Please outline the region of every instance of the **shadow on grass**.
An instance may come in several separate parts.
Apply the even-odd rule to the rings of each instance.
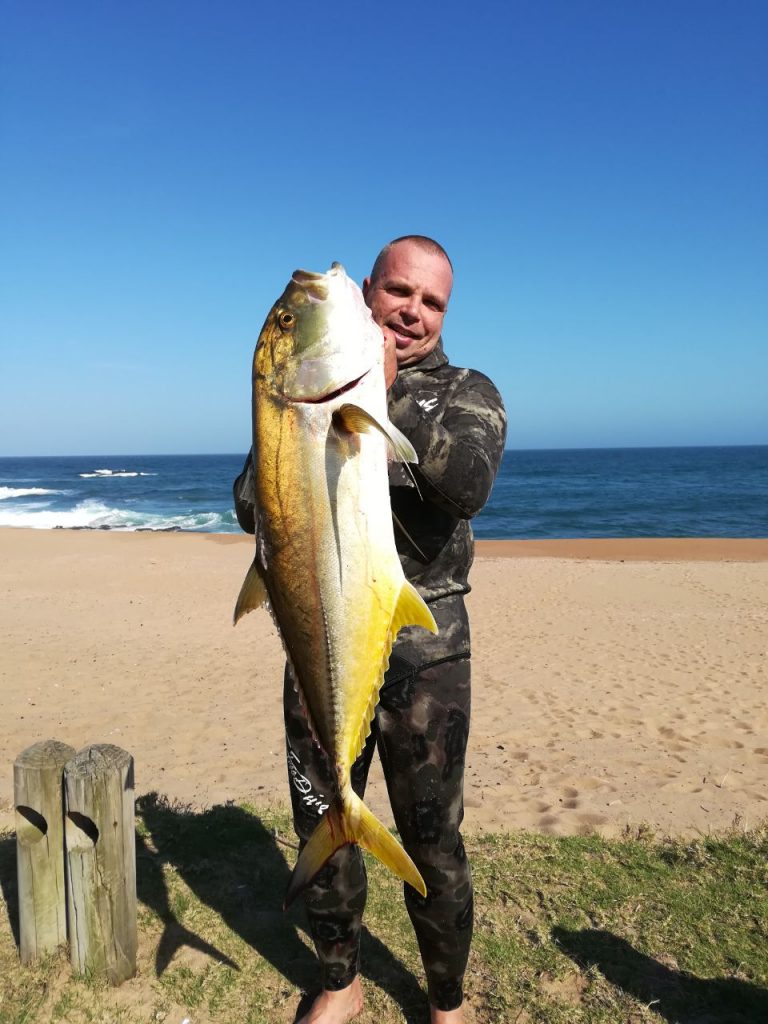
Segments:
[[[306,928],[302,909],[296,906],[284,913],[282,903],[291,871],[273,834],[258,817],[234,805],[220,805],[198,813],[172,804],[152,793],[138,799],[137,812],[147,831],[147,839],[137,835],[137,885],[139,899],[157,913],[165,927],[156,955],[157,975],[163,974],[176,950],[187,944],[238,970],[238,965],[207,940],[184,927],[175,915],[163,873],[163,864],[170,864],[199,900],[215,911],[232,931],[236,933],[300,991],[316,992],[319,982],[318,964],[299,936]],[[415,978],[382,943],[363,928],[362,951],[363,973],[389,994],[400,1007],[408,1024],[422,1020],[427,1000]],[[302,1000],[302,1010],[307,1010],[307,1000]]]
[[[11,835],[0,836],[0,888],[6,906],[10,924],[16,946],[20,944],[16,854],[16,841],[15,834]]]
[[[606,931],[589,929],[570,931],[559,927],[552,930],[552,936],[562,950],[582,967],[596,966],[607,980],[644,1003],[651,1004],[654,1011],[669,1021],[679,1024],[755,1024],[759,1021],[768,1021],[768,990],[736,979],[702,979],[682,971],[672,970],[658,961],[639,952],[623,939]]]

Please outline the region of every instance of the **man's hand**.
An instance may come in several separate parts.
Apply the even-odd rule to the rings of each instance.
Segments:
[[[385,382],[387,390],[391,387],[395,380],[398,372],[397,351],[394,332],[388,327],[382,325],[381,329],[384,337],[384,366]]]

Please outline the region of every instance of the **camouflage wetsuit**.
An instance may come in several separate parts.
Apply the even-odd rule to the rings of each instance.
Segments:
[[[401,369],[388,395],[389,417],[412,442],[421,462],[414,470],[421,497],[401,464],[390,465],[390,493],[394,514],[420,550],[396,526],[395,533],[403,570],[429,604],[440,630],[436,636],[414,626],[401,631],[393,649],[370,739],[352,771],[353,786],[362,797],[374,746],[378,746],[395,821],[403,843],[424,878],[428,892],[425,899],[405,884],[405,900],[418,940],[428,984],[430,1001],[441,1010],[459,1007],[472,930],[473,912],[471,876],[459,830],[463,815],[463,776],[470,715],[470,636],[463,595],[470,590],[467,579],[473,556],[473,538],[468,519],[482,508],[490,492],[503,450],[506,422],[502,401],[493,384],[479,372],[450,366],[440,343],[421,363]],[[358,846],[339,849],[303,894],[311,930],[323,969],[323,987],[336,991],[350,984],[358,970],[360,933],[366,896],[366,874]],[[326,757],[311,738],[288,668],[283,688],[288,762],[295,831],[306,842],[329,803],[336,778]],[[235,483],[236,510],[242,527],[253,533],[253,516],[241,475]]]

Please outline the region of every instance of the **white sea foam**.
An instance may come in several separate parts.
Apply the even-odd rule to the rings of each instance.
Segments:
[[[66,492],[58,490],[34,487],[30,488],[15,488],[2,486],[0,489],[0,500],[30,496],[56,494],[61,494]]]
[[[100,468],[87,473],[79,473],[80,478],[113,478],[146,477],[157,476],[158,474],[154,472],[136,471],[125,469],[121,469],[115,470],[107,468]]]
[[[99,478],[122,477],[136,477],[140,474],[135,471],[124,471],[126,470],[114,471],[105,469],[101,469],[88,473],[81,473],[78,475],[82,478]]]
[[[154,531],[175,530],[209,532],[227,532],[232,529],[219,512],[194,513],[168,516],[110,507],[100,501],[83,501],[70,510],[33,509],[29,506],[14,508],[0,508],[0,527],[12,527],[42,529],[73,528],[107,529],[125,531],[149,530]]]
[[[30,506],[0,509],[0,526],[20,527],[42,529],[51,529],[57,527],[97,527],[110,524],[110,520],[117,510],[112,510],[102,503],[85,501],[77,505],[72,509],[65,511],[47,508],[33,510]]]

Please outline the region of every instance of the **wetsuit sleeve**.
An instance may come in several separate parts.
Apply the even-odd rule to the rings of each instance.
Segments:
[[[451,514],[464,519],[471,518],[481,510],[488,498],[501,460],[506,436],[506,415],[500,394],[488,378],[474,371],[468,371],[465,380],[458,384],[448,400],[448,406],[439,422],[419,405],[402,378],[397,378],[388,394],[390,419],[411,441],[419,457],[419,465],[413,469],[420,486],[425,485],[424,497]]]
[[[235,480],[233,486],[233,495],[236,515],[241,529],[249,534],[255,534],[255,501],[253,467],[251,450],[249,451],[241,473]]]

